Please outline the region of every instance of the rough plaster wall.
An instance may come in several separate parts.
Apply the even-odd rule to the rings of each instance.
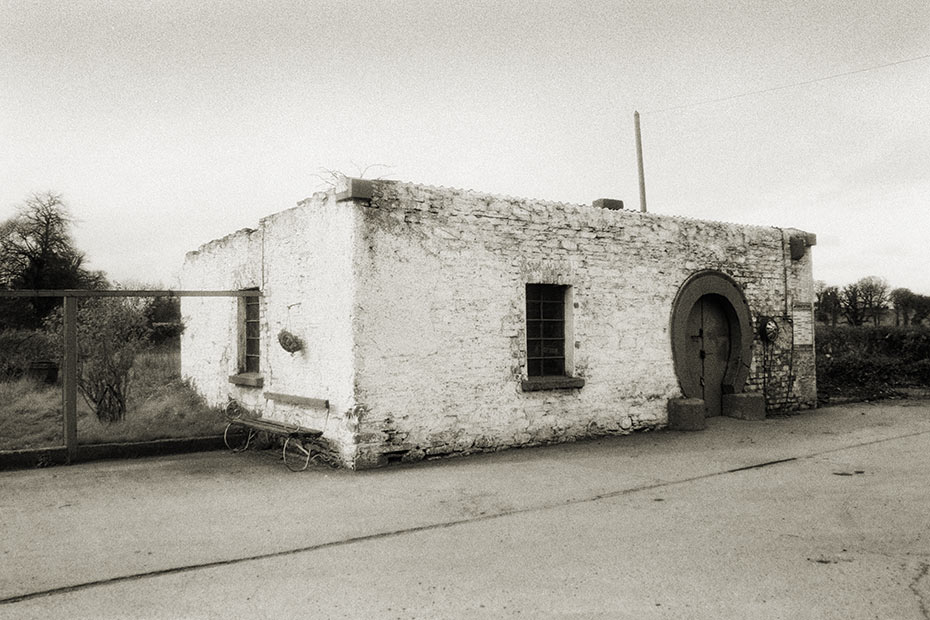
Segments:
[[[228,377],[238,372],[237,299],[226,298],[182,298],[182,313],[186,327],[182,340],[182,372],[213,405],[223,405],[231,397],[263,417],[323,430],[324,438],[345,463],[351,466],[355,456],[355,420],[351,333],[353,305],[353,248],[358,215],[353,204],[337,204],[332,193],[316,195],[293,208],[262,219],[258,231],[243,231],[212,242],[187,255],[182,275],[183,287],[193,289],[235,289],[260,287],[263,294],[261,301],[261,361],[262,388],[230,384]],[[264,397],[267,392],[329,401],[330,408],[297,405]],[[306,346],[300,351],[290,354],[279,345],[278,334],[284,329],[301,338]]]
[[[812,248],[808,248],[803,257],[796,261],[788,260],[792,306],[791,310],[793,343],[790,373],[791,391],[796,401],[782,403],[782,409],[810,408],[816,406],[816,378],[814,312],[815,290],[812,263]],[[785,235],[807,235],[801,231],[787,229]]]
[[[260,393],[253,388],[244,388],[230,384],[227,377],[238,372],[237,331],[238,298],[210,298],[182,297],[181,312],[185,328],[181,338],[181,375],[190,380],[212,407],[225,405],[228,397],[233,397],[251,408],[259,408],[264,404]],[[209,243],[186,255],[181,275],[181,288],[191,290],[236,290],[261,286],[261,231],[245,229]]]
[[[810,268],[809,255],[792,266],[781,229],[750,227],[572,205],[546,203],[390,182],[377,182],[372,206],[365,208],[363,240],[358,260],[356,342],[357,398],[362,415],[358,466],[382,463],[388,454],[408,458],[559,440],[659,426],[666,421],[666,400],[680,395],[671,354],[669,323],[674,298],[682,282],[695,271],[714,268],[731,276],[743,287],[753,316],[772,316],[785,325],[779,342],[765,347],[757,342],[747,389],[776,395],[776,387],[798,385],[791,326],[793,307],[807,296]],[[575,303],[573,335],[575,374],[587,380],[583,389],[522,393],[519,382],[525,375],[524,286],[528,281],[571,285]],[[810,405],[788,389],[780,391],[773,408]]]
[[[264,391],[330,401],[329,409],[298,406],[269,400],[264,413],[266,417],[322,430],[326,439],[339,448],[343,460],[350,464],[354,457],[355,442],[354,413],[354,381],[352,345],[352,327],[354,287],[352,270],[358,213],[353,203],[337,203],[332,193],[315,195],[295,208],[264,218],[260,224],[265,235],[264,256],[264,323],[263,343],[267,343],[263,360]],[[304,350],[289,354],[277,343],[280,330],[286,330],[302,339],[305,344]]]
[[[323,429],[347,465],[362,467],[383,463],[390,456],[407,459],[553,441],[660,426],[665,422],[666,400],[680,394],[671,356],[669,325],[672,303],[682,282],[697,270],[714,269],[732,276],[744,290],[754,320],[770,315],[783,327],[777,342],[764,345],[757,337],[746,390],[764,392],[771,410],[814,406],[811,252],[796,262],[789,259],[788,237],[795,232],[498,197],[446,189],[378,181],[373,202],[335,202],[332,195],[317,195],[294,208],[263,219],[259,232],[241,231],[188,254],[183,277],[184,288],[231,289],[262,286],[262,366],[264,390],[230,385],[226,377],[236,372],[236,301],[228,299],[184,299],[183,370],[215,405],[232,396],[269,417]],[[587,380],[582,390],[522,392],[519,381],[525,377],[524,287],[527,281],[571,285],[574,306],[569,346],[574,354],[574,374]],[[330,400],[330,411],[264,400],[263,391]],[[276,343],[281,328],[302,337],[308,348],[293,355]]]

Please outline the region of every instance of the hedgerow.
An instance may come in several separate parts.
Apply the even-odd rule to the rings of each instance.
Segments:
[[[824,400],[841,396],[864,399],[884,398],[897,395],[902,388],[930,388],[930,329],[923,327],[903,327],[881,326],[876,327],[818,326],[816,332],[817,376],[819,396]]]

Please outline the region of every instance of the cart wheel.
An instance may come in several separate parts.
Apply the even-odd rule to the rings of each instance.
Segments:
[[[282,456],[285,464],[288,469],[295,472],[302,471],[307,469],[311,460],[311,452],[304,447],[299,440],[295,440],[292,445],[293,437],[288,437],[285,442],[283,447]],[[291,445],[295,450],[299,452],[301,456],[291,456],[290,461],[288,458],[288,449]]]
[[[237,401],[230,399],[224,408],[224,416],[229,421],[233,421],[240,418],[242,416],[243,410]]]
[[[248,430],[248,433],[245,437],[245,441],[241,443],[236,441],[230,444],[230,440],[235,438],[236,434],[230,434],[229,431],[233,424],[229,423],[224,431],[224,444],[234,453],[238,453],[247,449],[255,435],[255,431],[251,429]]]

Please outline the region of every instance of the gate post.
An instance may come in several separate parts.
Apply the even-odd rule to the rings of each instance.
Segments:
[[[77,393],[77,354],[76,314],[77,298],[72,296],[63,296],[64,305],[63,309],[64,321],[63,330],[64,334],[63,387],[63,431],[68,463],[73,463],[77,456],[77,440],[76,417]]]

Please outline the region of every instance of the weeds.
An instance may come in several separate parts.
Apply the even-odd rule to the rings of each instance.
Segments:
[[[24,377],[0,382],[0,450],[8,450],[57,446],[62,444],[62,434],[61,393],[58,387],[37,382],[32,379]]]
[[[225,423],[222,410],[208,407],[200,395],[180,377],[180,351],[178,347],[165,346],[143,350],[136,357],[132,370],[133,388],[128,397],[125,419],[112,423],[101,422],[86,403],[79,399],[77,415],[77,436],[80,444],[154,440],[158,439],[214,435],[222,433]],[[61,386],[44,384],[28,378],[0,381],[0,450],[9,450],[58,446],[62,445],[63,431]]]

